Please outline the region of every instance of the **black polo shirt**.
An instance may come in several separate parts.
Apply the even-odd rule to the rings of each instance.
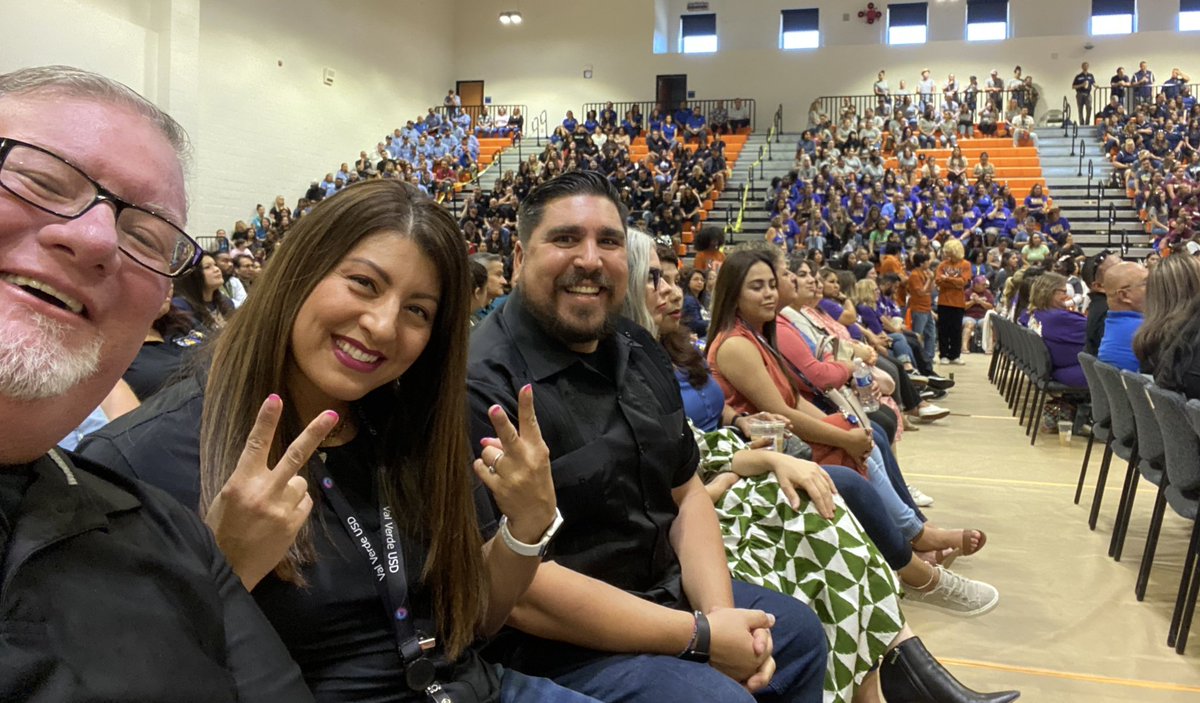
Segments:
[[[0,551],[0,700],[56,703],[67,701],[187,702],[312,701],[298,670],[280,640],[219,551],[211,535],[199,518],[157,490],[126,478],[78,456],[60,452],[61,465],[47,455],[27,467],[4,467],[5,538]]]
[[[487,408],[498,403],[514,419],[517,414],[517,394],[524,385],[532,383],[539,425],[550,451],[558,505],[564,521],[545,558],[663,606],[684,609],[688,607],[682,588],[680,564],[668,537],[678,509],[670,493],[693,477],[699,460],[699,451],[686,422],[679,387],[664,351],[646,330],[622,318],[614,334],[602,340],[595,354],[576,354],[546,333],[525,307],[519,290],[499,313],[489,316],[472,334],[468,373],[473,439],[495,434],[487,418]],[[487,653],[519,670],[536,675],[557,675],[602,654],[507,630]]]

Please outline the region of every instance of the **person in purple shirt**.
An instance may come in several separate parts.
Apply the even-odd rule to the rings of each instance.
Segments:
[[[1086,337],[1087,325],[1086,317],[1070,308],[1071,298],[1066,278],[1058,273],[1045,272],[1032,284],[1030,296],[1032,312],[1030,326],[1037,328],[1051,356],[1053,380],[1070,386],[1087,387],[1087,382],[1077,357],[1083,349]]]

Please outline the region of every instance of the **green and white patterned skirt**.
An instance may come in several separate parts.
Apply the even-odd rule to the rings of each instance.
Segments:
[[[824,685],[824,703],[849,703],[857,686],[876,664],[903,627],[898,578],[841,499],[835,495],[836,511],[832,522],[823,518],[802,492],[799,511],[792,509],[773,472],[740,480],[724,494],[716,508],[720,523],[729,567],[734,578],[794,596],[812,608],[824,626],[830,653]],[[703,458],[701,471],[710,477],[721,464],[729,466],[727,439],[709,434],[700,444]]]

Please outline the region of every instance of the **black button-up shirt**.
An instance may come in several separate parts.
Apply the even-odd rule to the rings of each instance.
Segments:
[[[0,700],[45,702],[122,701],[135,702],[312,701],[298,670],[273,630],[220,553],[212,537],[198,517],[158,491],[118,475],[77,456],[60,453],[61,466],[48,456],[36,461],[20,483],[28,483],[16,510],[6,509],[9,533],[0,553]]]
[[[688,608],[682,589],[680,564],[668,538],[677,510],[671,490],[686,483],[695,473],[700,454],[686,421],[678,384],[666,354],[647,331],[624,318],[593,354],[577,354],[547,334],[525,308],[519,291],[498,311],[487,318],[472,334],[468,376],[473,439],[494,435],[486,410],[497,403],[515,420],[517,413],[517,394],[524,385],[532,383],[539,426],[550,450],[557,500],[564,522],[546,554],[549,560],[622,589],[634,595],[672,608]],[[600,654],[555,643],[508,630],[488,653],[532,674],[549,674],[572,668]]]

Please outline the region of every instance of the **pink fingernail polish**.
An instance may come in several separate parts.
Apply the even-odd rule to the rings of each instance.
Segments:
[[[531,384],[526,384],[526,385],[522,387],[521,391],[524,392],[533,390]]]
[[[278,394],[272,393],[268,395],[268,400],[274,402],[274,401],[278,401],[280,400],[280,396]]]
[[[336,421],[340,420],[340,416],[337,412],[332,410],[328,410],[325,414],[330,417],[336,422]]]
[[[493,405],[489,410],[489,415],[496,416],[500,414],[503,410],[497,405]]]

